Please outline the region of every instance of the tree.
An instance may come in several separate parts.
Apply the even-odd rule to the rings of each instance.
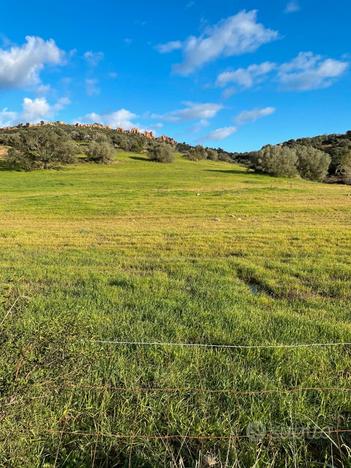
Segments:
[[[133,140],[135,141],[131,141],[130,148],[130,150],[131,152],[140,153],[143,151],[144,147],[144,146],[141,140],[137,139]]]
[[[202,146],[201,145],[197,145],[197,146],[190,149],[187,154],[188,159],[189,159],[192,161],[197,161],[205,159],[207,159],[207,153],[206,149]]]
[[[106,142],[100,142],[102,143],[95,142],[91,142],[88,147],[87,156],[88,161],[93,162],[99,164],[108,164],[113,161],[114,153],[114,149],[112,145]]]
[[[169,145],[165,144],[158,144],[160,145],[155,145],[149,149],[148,156],[151,161],[153,161],[165,163],[169,163],[173,162],[175,157],[172,149]]]
[[[216,150],[209,148],[205,151],[207,151],[207,159],[214,161],[217,161],[219,159],[218,154],[218,152]]]
[[[17,136],[13,143],[13,147],[9,151],[6,158],[9,167],[16,169],[29,171],[39,169],[44,169],[57,168],[63,165],[75,163],[77,159],[77,147],[73,141],[64,136],[60,136],[57,132],[51,129],[41,128],[34,131],[21,131]]]
[[[343,177],[351,177],[351,148],[349,149],[345,149],[340,155],[337,165],[336,171],[336,175],[339,175]]]
[[[298,159],[295,151],[286,147],[278,145],[270,145],[263,147],[259,152],[258,151],[253,159],[252,168],[259,172],[270,174],[275,176],[288,177],[293,177],[298,175],[297,164]]]
[[[330,156],[324,152],[317,149],[311,146],[295,146],[295,150],[298,158],[298,162],[297,165],[300,176],[303,178],[316,181],[323,181],[327,175],[331,160]]]

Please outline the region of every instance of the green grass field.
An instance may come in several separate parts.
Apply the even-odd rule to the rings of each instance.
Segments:
[[[110,166],[82,165],[58,171],[25,173],[0,171],[0,399],[0,467],[167,466],[350,466],[351,433],[332,431],[351,428],[351,346],[293,348],[219,349],[108,344],[97,340],[186,343],[257,345],[351,342],[351,188],[250,174],[236,165],[219,162],[191,162],[181,158],[169,165],[149,162],[140,155],[118,154],[118,161]],[[250,430],[262,427],[267,431],[266,437],[250,438]]]

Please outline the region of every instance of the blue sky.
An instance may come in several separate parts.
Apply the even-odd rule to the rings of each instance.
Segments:
[[[158,134],[170,135],[178,140],[239,151],[256,149],[267,143],[275,143],[297,137],[351,130],[350,92],[351,88],[351,2],[347,0],[185,0],[151,1],[84,0],[51,2],[39,0],[11,2],[0,0],[1,12],[0,39],[0,126],[11,125],[20,121],[59,120],[70,122],[101,122],[115,127],[151,129]]]

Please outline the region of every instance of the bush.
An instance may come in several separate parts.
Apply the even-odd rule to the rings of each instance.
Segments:
[[[91,142],[88,147],[87,156],[88,161],[93,162],[99,164],[108,164],[113,161],[114,153],[114,149],[112,145],[106,142],[100,142],[102,143],[95,142]]]
[[[46,169],[57,168],[63,165],[75,163],[77,159],[77,147],[72,140],[66,138],[68,136],[61,136],[55,131],[51,129],[41,129],[34,132],[24,131],[19,133],[13,143],[13,147],[8,152],[6,159],[10,168],[29,171],[39,169]]]
[[[207,149],[207,159],[214,161],[217,161],[219,159],[218,154],[219,153],[215,150],[211,149]]]
[[[323,181],[327,175],[331,160],[330,156],[324,152],[310,146],[295,146],[295,150],[298,158],[298,162],[297,165],[299,173],[302,178],[317,181]]]
[[[161,145],[156,145],[149,149],[148,156],[150,160],[165,163],[170,163],[174,161],[174,153],[172,149],[169,145],[165,144],[159,144]]]
[[[347,141],[331,149],[330,154],[332,158],[331,164],[329,170],[329,174],[341,177],[351,177],[351,144]]]
[[[257,171],[276,176],[287,177],[293,177],[298,175],[297,164],[298,159],[295,151],[286,147],[278,145],[274,146],[269,145],[263,148],[255,155],[252,167]]]
[[[201,145],[197,145],[196,147],[190,149],[187,154],[188,159],[192,161],[197,161],[207,159],[207,153],[206,149],[202,146]]]
[[[138,140],[134,140],[136,141],[132,141],[130,145],[130,150],[131,152],[140,153],[144,150],[144,146],[142,142]]]

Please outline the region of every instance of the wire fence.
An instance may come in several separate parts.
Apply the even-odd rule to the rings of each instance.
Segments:
[[[176,342],[156,342],[132,341],[104,340],[85,340],[85,342],[100,344],[109,344],[119,346],[145,346],[160,347],[164,346],[173,347],[206,348],[215,349],[288,349],[322,347],[344,347],[351,346],[351,342],[340,342],[318,343],[287,344],[273,344],[251,345],[227,344],[190,343],[182,342],[174,343]]]
[[[247,390],[239,390],[230,388],[224,389],[213,389],[197,387],[129,387],[109,385],[92,385],[63,383],[59,385],[60,388],[64,387],[69,388],[87,390],[108,390],[114,393],[193,393],[216,394],[228,394],[236,396],[259,396],[275,394],[312,392],[327,393],[339,392],[342,393],[347,393],[351,392],[351,388],[345,387],[294,387],[275,389]]]
[[[146,440],[150,441],[155,440],[174,440],[217,441],[227,441],[244,439],[251,440],[254,438],[265,438],[280,439],[305,437],[318,438],[330,438],[334,435],[346,435],[351,434],[351,428],[327,428],[323,430],[304,429],[300,431],[274,432],[266,431],[262,430],[262,432],[242,434],[218,435],[200,435],[178,434],[155,435],[141,434],[125,434],[101,432],[58,430],[50,430],[43,431],[50,434],[63,436],[66,435],[83,437],[104,438],[104,437],[122,440]]]

